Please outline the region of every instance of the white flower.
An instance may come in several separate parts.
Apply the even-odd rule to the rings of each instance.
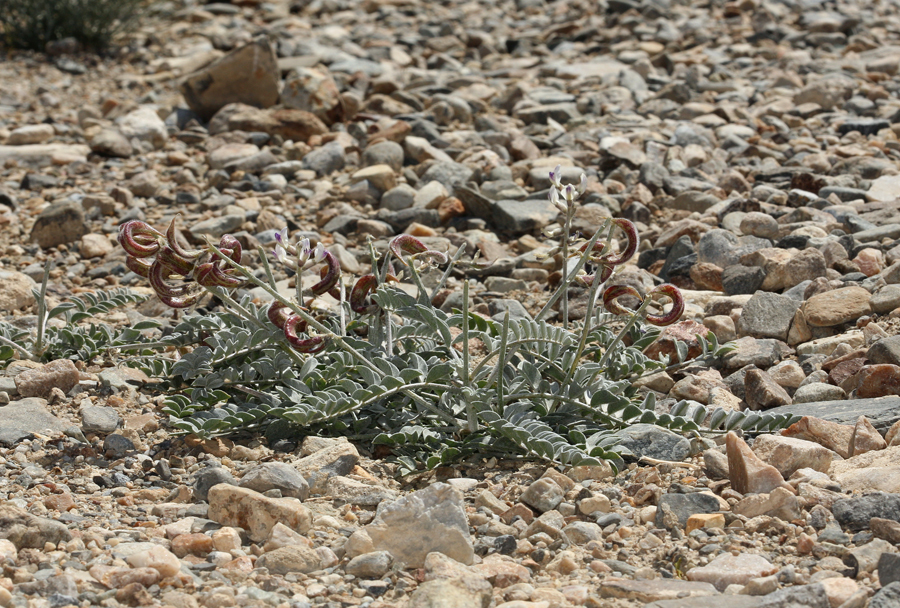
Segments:
[[[550,172],[549,177],[552,184],[555,188],[560,189],[562,188],[561,179],[561,165],[557,165],[554,170]]]
[[[582,173],[580,177],[580,182],[578,188],[578,193],[579,197],[585,193],[587,185],[587,178],[585,173]]]

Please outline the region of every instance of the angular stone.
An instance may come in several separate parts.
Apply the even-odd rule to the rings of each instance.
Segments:
[[[88,406],[82,408],[80,412],[82,419],[82,428],[84,432],[91,432],[112,433],[122,425],[122,420],[115,408],[100,406]]]
[[[727,586],[733,584],[744,585],[752,579],[770,575],[776,573],[779,568],[771,563],[763,557],[758,555],[745,553],[735,556],[729,553],[725,553],[718,556],[705,566],[692,568],[687,573],[688,580],[711,583],[717,590],[724,591]]]
[[[169,137],[167,127],[152,106],[141,106],[118,119],[116,123],[119,131],[125,138],[149,142],[154,148],[158,149],[164,146]]]
[[[853,321],[866,314],[872,312],[869,303],[871,295],[867,290],[861,287],[851,286],[821,293],[813,296],[804,303],[802,308],[805,319],[809,325],[817,327],[830,327]]]
[[[788,478],[801,468],[808,468],[827,473],[832,461],[832,451],[815,442],[796,438],[777,435],[761,435],[754,440],[752,450],[759,458],[779,471],[784,479]]]
[[[855,389],[858,397],[863,398],[874,398],[895,395],[900,395],[900,366],[888,364],[864,365],[858,373],[847,379],[842,387],[847,390]]]
[[[471,576],[432,580],[421,583],[411,595],[407,604],[407,608],[487,608],[491,602],[491,584],[479,577]]]
[[[690,454],[690,442],[681,435],[655,425],[645,424],[635,424],[615,433],[620,439],[616,445],[628,449],[635,458],[647,457],[655,459],[673,461],[681,461]]]
[[[690,516],[699,513],[714,513],[720,510],[719,500],[715,496],[705,493],[696,493],[682,494],[669,492],[661,496],[658,501],[655,523],[658,528],[671,528],[676,526],[680,529],[684,528]]]
[[[293,467],[306,479],[309,485],[310,492],[320,494],[324,492],[330,478],[347,475],[359,461],[359,454],[355,447],[348,442],[335,442],[329,446],[315,452],[293,463]]]
[[[707,514],[695,514],[690,516],[686,523],[684,532],[689,535],[692,530],[710,528],[725,528],[725,519],[723,513],[709,513]]]
[[[261,36],[248,44],[233,51],[187,77],[182,83],[180,88],[190,108],[205,120],[209,119],[222,107],[231,103],[244,103],[255,107],[266,108],[277,103],[279,96],[278,88],[280,77],[276,57],[267,37]]]
[[[277,499],[267,497],[252,490],[226,484],[219,484],[209,489],[209,503],[208,518],[223,525],[244,528],[253,542],[260,542],[266,539],[276,523],[280,522],[301,533],[307,532],[312,525],[312,513],[296,499],[285,498]]]
[[[866,357],[871,363],[878,364],[885,364],[900,365],[900,336],[892,336],[880,340],[871,346],[867,352]]]
[[[787,392],[767,373],[759,369],[751,369],[746,373],[744,382],[745,398],[750,410],[767,410],[772,408],[790,404],[791,399]]]
[[[493,218],[493,224],[500,230],[517,235],[539,230],[555,220],[559,214],[559,210],[548,201],[542,200],[529,199],[524,201],[512,200],[499,200],[491,206]]]
[[[37,242],[40,247],[44,249],[74,242],[89,232],[89,228],[86,222],[84,210],[80,204],[70,200],[64,200],[50,205],[41,212],[34,224],[30,236],[30,240]]]
[[[729,432],[726,436],[726,449],[729,466],[729,476],[732,488],[741,494],[754,493],[767,493],[779,487],[788,490],[791,494],[795,493],[794,489],[786,483],[778,469],[762,461],[747,445],[744,441],[733,432]]]
[[[32,433],[51,435],[62,432],[69,428],[69,424],[51,414],[46,408],[47,404],[46,400],[39,398],[28,398],[11,402],[0,409],[0,443],[14,448],[21,440],[31,437]]]
[[[869,526],[874,536],[887,541],[895,545],[900,544],[900,522],[881,518],[874,517],[869,520]]]
[[[849,447],[854,427],[840,424],[811,416],[805,416],[798,421],[782,431],[782,435],[815,442],[835,452],[843,458],[850,458]]]
[[[885,440],[864,416],[860,416],[855,426],[850,442],[849,450],[851,457],[863,454],[870,451],[877,450],[883,450],[887,445]]]
[[[732,511],[736,514],[751,518],[764,515],[777,518],[787,522],[802,518],[799,500],[793,493],[779,486],[769,493],[749,494],[732,507]]]
[[[428,487],[401,498],[381,509],[375,520],[364,528],[376,549],[389,551],[395,559],[409,567],[421,567],[427,554],[435,550],[465,564],[471,564],[474,558],[474,550],[468,527],[462,497],[457,490],[444,483],[435,483]]]
[[[676,352],[675,341],[685,342],[688,346],[688,358],[697,357],[701,352],[699,338],[707,336],[710,330],[700,323],[690,320],[685,320],[666,327],[655,342],[645,349],[644,354],[652,359],[658,360],[663,356],[669,356],[671,363],[675,361],[674,357]]]
[[[269,462],[257,466],[246,472],[237,485],[262,493],[276,488],[281,491],[282,496],[306,500],[309,495],[309,486],[305,478],[294,468],[287,464],[278,462]]]
[[[844,527],[853,532],[869,528],[871,518],[887,519],[900,522],[900,495],[893,493],[875,492],[860,496],[836,501],[831,508],[836,519]]]
[[[105,128],[94,135],[90,142],[90,148],[92,152],[103,156],[112,157],[127,158],[131,156],[133,152],[133,148],[129,140],[120,132],[116,129],[110,128]]]
[[[328,72],[311,68],[300,67],[291,70],[285,79],[281,97],[282,104],[286,107],[310,112],[314,114],[324,122],[329,125],[339,121],[343,118],[344,110],[340,92],[334,80]]]
[[[157,571],[162,579],[176,575],[180,571],[181,563],[177,556],[165,548],[160,545],[155,545],[146,550],[138,552],[128,556],[125,560],[134,568],[151,568]]]
[[[350,560],[344,568],[346,573],[353,575],[359,578],[379,578],[387,573],[390,569],[393,559],[390,553],[386,551],[378,551],[357,556]]]
[[[542,478],[529,485],[519,498],[522,502],[534,508],[540,512],[545,512],[556,508],[562,500],[564,495],[563,489],[552,479]]]
[[[737,329],[741,335],[747,335],[757,338],[774,338],[783,341],[787,340],[789,330],[795,314],[802,303],[787,296],[761,291],[757,291],[743,307]]]

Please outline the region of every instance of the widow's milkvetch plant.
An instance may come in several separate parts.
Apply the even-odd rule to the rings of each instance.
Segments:
[[[164,408],[174,429],[203,437],[250,432],[265,434],[268,439],[322,433],[340,434],[386,448],[400,461],[402,473],[473,457],[536,457],[560,464],[596,464],[616,457],[617,431],[635,422],[653,423],[681,432],[722,431],[737,427],[747,430],[771,429],[790,423],[791,417],[713,410],[692,402],[679,402],[667,413],[657,413],[654,393],[640,394],[633,382],[640,377],[688,364],[686,344],[676,349],[678,360],[653,360],[643,353],[665,326],[678,320],[685,308],[681,292],[670,284],[659,285],[645,293],[614,283],[615,273],[638,251],[639,235],[629,220],[609,218],[586,242],[563,237],[560,251],[564,258],[562,279],[536,317],[487,319],[470,311],[469,280],[462,281],[461,307],[448,313],[433,305],[434,296],[446,283],[464,248],[451,255],[403,234],[386,243],[369,243],[371,272],[347,284],[336,257],[324,247],[302,240],[293,244],[286,230],[279,233],[274,252],[258,251],[263,272],[255,272],[232,236],[193,251],[179,247],[173,223],[164,234],[140,222],[123,225],[120,235],[130,266],[148,279],[155,292],[170,306],[184,306],[197,302],[204,291],[215,294],[224,305],[220,310],[185,317],[163,341],[183,353],[178,361],[148,356],[135,362],[163,380],[170,395]],[[588,290],[586,315],[569,328],[548,322],[555,305],[576,282]],[[554,199],[568,210],[563,217],[564,231],[569,229],[580,187],[558,191]],[[269,256],[295,273],[295,290],[277,288]],[[702,359],[713,359],[728,351],[711,334],[701,342]],[[426,290],[421,273],[441,269],[438,286]],[[258,299],[234,290],[254,284]],[[625,246],[614,252],[613,237],[621,231]],[[304,273],[314,272],[314,283],[304,289]],[[624,295],[639,303],[633,310],[624,307]],[[326,293],[336,300],[330,308],[321,306]]]

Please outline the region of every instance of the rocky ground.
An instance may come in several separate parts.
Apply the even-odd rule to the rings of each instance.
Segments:
[[[613,478],[608,467],[550,468],[529,463],[482,462],[397,481],[390,464],[345,441],[308,438],[292,452],[276,452],[263,442],[188,442],[170,437],[152,384],[108,354],[88,363],[11,361],[0,379],[0,607],[59,608],[66,606],[365,606],[542,608],[576,606],[888,608],[900,606],[900,303],[900,20],[895,2],[853,2],[512,1],[328,0],[199,4],[182,0],[159,3],[115,58],[97,58],[61,42],[43,55],[10,52],[0,67],[0,316],[27,331],[37,326],[31,289],[53,259],[48,300],[124,285],[149,294],[113,240],[119,223],[136,217],[162,228],[179,212],[190,240],[234,232],[248,248],[271,244],[282,226],[329,245],[349,274],[368,268],[367,238],[380,242],[404,231],[494,264],[472,282],[476,311],[527,314],[543,301],[562,264],[541,229],[552,228],[558,212],[547,201],[548,171],[560,163],[565,182],[589,176],[575,228],[589,235],[611,214],[634,220],[643,239],[639,256],[615,278],[645,291],[663,279],[682,287],[688,302],[684,321],[666,331],[686,341],[709,330],[738,348],[714,368],[691,368],[643,382],[665,408],[681,398],[732,409],[792,412],[805,417],[782,434],[695,442],[658,429],[635,426],[623,439],[641,459]],[[149,317],[168,322],[174,314],[153,299],[91,319],[122,327]],[[574,293],[571,318],[585,313]]]

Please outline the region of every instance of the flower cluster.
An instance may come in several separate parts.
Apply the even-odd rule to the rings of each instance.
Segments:
[[[570,184],[563,186],[561,182],[561,165],[557,165],[555,169],[550,172],[549,176],[551,183],[549,198],[552,204],[562,213],[570,213],[573,209],[575,201],[586,192],[587,182],[586,174],[582,173],[580,177],[580,182],[577,187]]]
[[[231,289],[243,286],[246,282],[221,256],[225,256],[234,262],[241,263],[242,248],[238,240],[230,235],[222,236],[217,251],[185,250],[178,244],[174,217],[164,235],[144,222],[136,220],[126,222],[120,226],[118,240],[127,254],[126,266],[138,275],[148,279],[152,288],[163,303],[173,308],[185,308],[196,304],[205,292],[201,287],[211,288],[220,287]]]

